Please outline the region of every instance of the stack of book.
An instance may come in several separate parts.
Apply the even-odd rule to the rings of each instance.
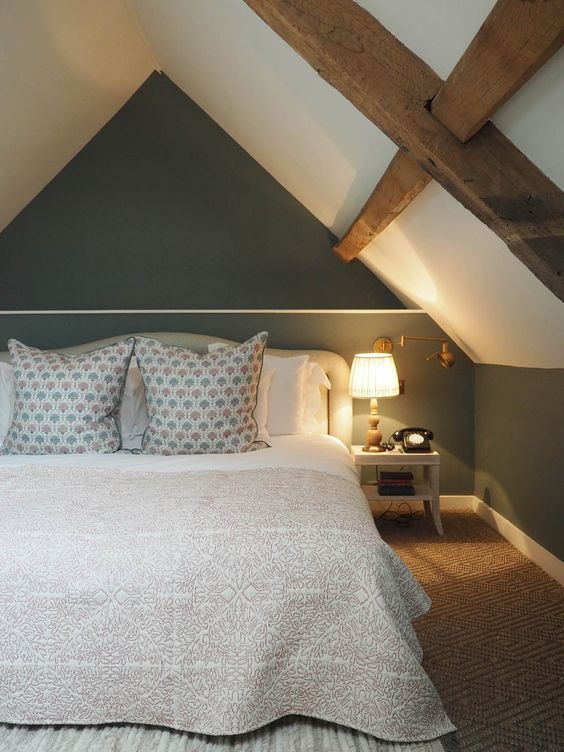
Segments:
[[[380,471],[378,481],[378,490],[380,495],[385,496],[412,496],[416,493],[413,483],[413,475],[411,472],[399,471],[394,472],[390,471]]]

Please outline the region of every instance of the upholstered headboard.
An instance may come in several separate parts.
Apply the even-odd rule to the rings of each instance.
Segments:
[[[349,368],[344,358],[333,352],[321,350],[291,350],[270,348],[266,351],[274,356],[286,357],[308,354],[313,362],[317,362],[326,373],[331,383],[331,389],[328,393],[323,386],[322,391],[327,392],[327,399],[322,399],[322,406],[316,418],[321,432],[330,434],[340,439],[347,446],[351,446],[352,436],[352,400],[348,393]],[[234,341],[218,337],[191,333],[173,332],[157,332],[141,333],[137,335],[153,337],[167,344],[190,348],[198,352],[205,352],[209,343],[221,342],[235,345]],[[126,338],[135,334],[125,334],[56,350],[68,354],[77,354]],[[0,351],[0,360],[10,362],[9,353]]]

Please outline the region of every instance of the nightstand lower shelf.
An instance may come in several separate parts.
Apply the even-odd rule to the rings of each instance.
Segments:
[[[376,485],[374,484],[363,484],[361,487],[366,496],[369,501],[373,500],[384,501],[429,501],[433,499],[433,491],[429,486],[421,485],[415,485],[415,492],[413,495],[403,494],[386,495],[380,494]]]

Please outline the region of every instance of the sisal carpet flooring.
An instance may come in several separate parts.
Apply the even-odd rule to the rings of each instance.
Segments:
[[[433,605],[429,613],[414,624],[424,652],[423,663],[439,692],[449,716],[458,729],[455,736],[460,750],[471,752],[562,752],[564,748],[564,590],[555,582],[471,512],[449,511],[442,514],[446,539],[438,540],[430,520],[418,520],[406,529],[388,521],[379,521],[378,527],[383,537],[405,561],[432,599]]]
[[[438,538],[430,520],[419,520],[406,529],[384,520],[377,524],[382,534],[411,568],[433,600],[432,610],[414,624],[424,650],[424,665],[438,689],[449,715],[459,731],[439,741],[414,745],[388,744],[347,729],[302,718],[284,719],[249,735],[217,739],[147,727],[117,726],[74,728],[24,727],[0,725],[0,752],[438,752],[459,750],[463,752],[562,752],[564,748],[564,590],[471,512],[444,512],[445,539]]]

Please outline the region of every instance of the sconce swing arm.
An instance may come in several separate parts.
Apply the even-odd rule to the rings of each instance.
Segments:
[[[427,362],[436,356],[442,366],[446,368],[451,368],[455,362],[455,356],[450,352],[449,347],[448,340],[444,338],[425,337],[415,336],[409,336],[401,335],[399,342],[393,343],[391,339],[386,337],[381,337],[375,340],[373,344],[373,348],[374,352],[387,353],[392,353],[394,344],[404,347],[407,340],[441,342],[441,349],[426,357]]]

